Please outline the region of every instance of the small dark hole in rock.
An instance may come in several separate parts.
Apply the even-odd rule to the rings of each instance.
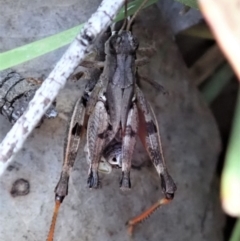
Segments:
[[[21,178],[19,179],[18,179],[13,183],[12,188],[10,192],[12,196],[12,197],[23,196],[27,195],[30,191],[30,185],[28,181],[22,178]]]

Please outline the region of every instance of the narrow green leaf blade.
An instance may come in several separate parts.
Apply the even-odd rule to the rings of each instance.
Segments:
[[[46,38],[30,43],[25,45],[5,52],[0,54],[0,71],[14,66],[30,60],[62,47],[68,44],[73,40],[76,35],[80,30],[82,28],[83,24],[67,30]]]
[[[192,8],[199,9],[197,2],[197,0],[175,0],[186,5]]]
[[[0,71],[6,69],[7,69],[35,58],[55,50],[64,46],[72,42],[74,38],[79,32],[83,26],[83,24],[72,28],[54,35],[22,46],[5,52],[0,54]],[[139,7],[143,0],[137,0],[130,3],[128,7],[128,15],[132,15]],[[115,21],[118,21],[123,19],[125,15],[124,12],[124,8],[122,8]],[[143,7],[147,7],[158,1],[156,0],[151,0]]]
[[[232,127],[230,140],[228,144],[227,152],[221,181],[221,193],[222,203],[225,210],[228,214],[235,216],[240,216],[240,84],[239,86],[237,103],[233,123],[233,127]]]

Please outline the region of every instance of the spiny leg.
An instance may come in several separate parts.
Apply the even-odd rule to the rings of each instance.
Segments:
[[[155,89],[164,94],[168,94],[168,93],[165,89],[164,87],[154,80],[151,79],[145,76],[139,76],[140,79],[148,83],[155,88]]]
[[[130,236],[132,235],[134,226],[139,223],[140,223],[150,216],[154,211],[163,205],[167,204],[171,201],[170,200],[166,198],[163,198],[159,200],[149,208],[139,215],[133,218],[126,223],[128,226],[128,232]]]
[[[98,87],[97,83],[102,72],[102,70],[98,68],[93,68],[90,72],[89,80],[87,82],[83,96],[76,102],[70,122],[68,129],[67,135],[67,139],[65,143],[64,151],[64,161],[61,176],[59,181],[55,190],[55,207],[52,220],[52,225],[51,225],[47,241],[52,241],[53,239],[54,232],[56,220],[59,208],[61,203],[67,194],[68,192],[68,184],[70,172],[73,166],[77,153],[79,146],[79,144],[91,110],[92,110],[96,103],[96,98],[93,97],[94,100],[92,100],[92,92],[95,97],[95,93],[98,93]],[[94,51],[96,52],[95,61],[100,61],[101,62],[105,60],[105,50],[104,46],[106,41],[111,35],[110,31],[107,31],[103,33],[97,42],[94,47]]]
[[[55,207],[52,219],[52,221],[47,241],[52,241],[54,233],[57,216],[60,205],[68,193],[68,185],[70,173],[75,161],[77,154],[80,142],[81,137],[83,137],[85,127],[89,116],[87,112],[88,109],[93,109],[92,105],[96,105],[94,101],[90,101],[92,96],[91,95],[96,87],[97,78],[98,78],[100,74],[99,70],[94,69],[91,73],[91,79],[88,80],[83,96],[79,99],[77,101],[74,107],[69,124],[66,138],[64,148],[64,160],[61,174],[60,179],[55,189]]]
[[[138,54],[143,55],[147,55],[147,58],[146,56],[139,58],[136,59],[136,66],[140,67],[141,66],[148,64],[150,61],[150,57],[156,52],[156,48],[155,44],[152,46],[146,47],[142,47],[138,49]],[[151,79],[146,76],[139,76],[137,72],[138,78],[139,78],[144,81],[149,83],[151,85],[156,89],[164,94],[166,94],[167,93],[162,85],[161,85],[157,82]]]
[[[147,57],[141,57],[143,58],[139,58],[135,61],[137,62],[135,62],[137,67],[143,66],[149,63],[150,61],[151,60]]]
[[[84,123],[85,113],[85,107],[83,103],[81,97],[76,103],[69,123],[66,141],[65,140],[64,155],[64,160],[61,174],[60,179],[55,189],[55,207],[53,215],[52,222],[47,240],[47,241],[51,241],[53,240],[55,225],[57,217],[58,212],[60,205],[68,193],[68,188],[69,176],[75,160],[79,146],[82,132]]]
[[[53,215],[52,222],[49,233],[47,241],[52,241],[53,239],[54,231],[58,212],[60,205],[68,193],[68,185],[70,173],[75,161],[77,154],[80,142],[80,140],[84,133],[84,130],[87,124],[88,118],[91,112],[94,108],[96,101],[96,96],[99,91],[99,87],[97,81],[102,71],[95,69],[91,70],[91,79],[88,80],[83,96],[79,99],[77,101],[74,107],[73,113],[72,113],[68,128],[66,141],[64,147],[64,159],[61,176],[59,181],[55,189],[55,207]]]
[[[138,54],[141,55],[145,55],[149,57],[152,57],[156,52],[156,46],[154,42],[153,45],[146,47],[142,47],[138,48]]]
[[[111,30],[110,28],[106,28],[108,29],[103,33],[102,34],[95,43],[92,50],[95,55],[95,56],[94,60],[85,60],[81,62],[80,66],[90,68],[90,75],[89,79],[91,80],[95,78],[96,74],[94,73],[93,72],[97,70],[100,70],[100,74],[97,74],[97,80],[98,80],[104,66],[105,58],[105,44],[111,35]]]
[[[120,183],[120,187],[122,190],[126,190],[131,188],[130,174],[132,155],[135,147],[136,141],[136,136],[138,128],[138,113],[136,104],[133,101],[133,104],[129,111],[127,118],[126,126],[124,132],[123,131],[122,148],[122,177]]]
[[[150,158],[154,165],[160,177],[162,189],[165,197],[160,200],[147,210],[140,215],[128,221],[129,230],[128,230],[131,235],[134,226],[145,219],[149,216],[158,208],[164,204],[166,204],[173,199],[176,190],[176,186],[172,178],[169,174],[164,160],[159,131],[158,124],[154,113],[151,107],[145,98],[141,90],[136,86],[136,93],[139,112],[139,119],[140,125],[139,132],[139,136],[142,142],[148,153]]]
[[[139,58],[139,56],[136,60],[136,64],[138,67],[141,66],[145,65],[150,62],[150,58],[154,55],[155,52],[156,54],[156,50],[155,43],[153,46],[145,47],[138,48],[137,54],[140,55],[144,55],[144,57]]]
[[[93,69],[91,75],[91,79],[87,83],[83,96],[79,99],[77,101],[74,107],[73,113],[72,113],[68,128],[66,141],[64,147],[64,160],[61,174],[60,179],[55,189],[55,207],[52,219],[52,221],[47,241],[53,241],[53,236],[58,212],[60,205],[68,193],[68,185],[70,173],[75,161],[77,154],[80,142],[80,140],[83,136],[86,125],[90,112],[89,110],[93,109],[97,99],[93,97],[94,100],[92,100],[92,93],[98,92],[99,88],[96,83],[98,78],[100,74],[99,70]]]
[[[137,103],[139,110],[139,116],[140,124],[141,128],[139,128],[139,135],[142,142],[148,153],[150,158],[154,165],[158,173],[161,178],[161,185],[164,193],[167,197],[171,198],[176,190],[176,186],[171,177],[168,173],[166,164],[164,159],[159,130],[158,123],[155,115],[151,107],[145,98],[141,90],[136,86]]]
[[[105,107],[106,98],[101,92],[98,102],[97,102],[93,111],[89,118],[88,122],[87,133],[87,158],[90,164],[89,172],[88,177],[88,183],[90,188],[97,188],[99,184],[98,169],[99,164],[105,143],[106,138],[109,124],[109,117]]]
[[[92,60],[93,61],[89,60],[85,60],[83,61],[82,61],[80,66],[88,68],[95,68],[99,69],[104,68],[105,63],[104,61],[100,61]]]
[[[164,94],[165,94],[169,93],[164,89],[164,87],[157,82],[151,79],[146,76],[142,76],[142,75],[140,76],[137,72],[137,76],[139,80],[140,79],[148,83],[155,88],[155,89]],[[150,62],[150,59],[147,57],[142,57],[144,58],[140,58],[136,60],[136,66],[139,67],[145,65]],[[138,83],[139,85],[139,82]]]

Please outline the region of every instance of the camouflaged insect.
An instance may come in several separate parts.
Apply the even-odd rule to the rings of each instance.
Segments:
[[[130,173],[132,165],[132,157],[138,135],[152,162],[157,172],[164,197],[139,216],[127,221],[129,234],[131,234],[134,226],[148,217],[159,207],[170,202],[173,198],[177,187],[169,173],[164,159],[158,123],[154,112],[150,104],[145,97],[138,84],[138,80],[136,54],[138,47],[138,41],[128,29],[118,31],[106,40],[105,48],[99,48],[94,61],[98,62],[104,61],[104,70],[92,69],[90,80],[91,86],[87,84],[83,96],[78,99],[75,105],[69,121],[67,134],[65,139],[63,163],[62,170],[59,181],[55,189],[55,208],[53,214],[52,222],[47,241],[53,241],[54,237],[54,231],[59,208],[64,199],[68,194],[69,177],[75,161],[80,144],[80,141],[86,139],[85,153],[89,168],[87,181],[89,188],[98,188],[100,183],[98,172],[109,173],[115,167],[121,169],[122,175],[119,185],[121,190],[125,191],[131,189],[131,182]],[[102,56],[102,52],[107,54]]]
[[[9,70],[4,71],[0,72],[0,114],[4,115],[13,125],[27,108],[29,102],[33,97],[36,91],[39,87],[39,84],[31,82],[27,79],[23,77],[15,71]],[[53,118],[57,116],[57,113],[55,109],[55,104],[52,104],[45,114],[45,118]]]

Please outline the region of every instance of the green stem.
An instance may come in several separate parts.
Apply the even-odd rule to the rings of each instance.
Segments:
[[[227,213],[233,216],[240,216],[240,89],[239,87],[236,109],[233,121],[233,128],[232,126],[230,141],[229,141],[225,160],[224,167],[221,180],[221,194],[222,204],[224,208]]]
[[[229,241],[239,241],[240,239],[240,217],[236,222],[233,230]]]
[[[207,82],[201,89],[201,91],[205,99],[209,104],[213,102],[213,101],[220,93],[226,85],[234,75],[234,73],[232,69],[228,63],[225,63],[224,65],[217,70],[213,76],[209,78]]]

